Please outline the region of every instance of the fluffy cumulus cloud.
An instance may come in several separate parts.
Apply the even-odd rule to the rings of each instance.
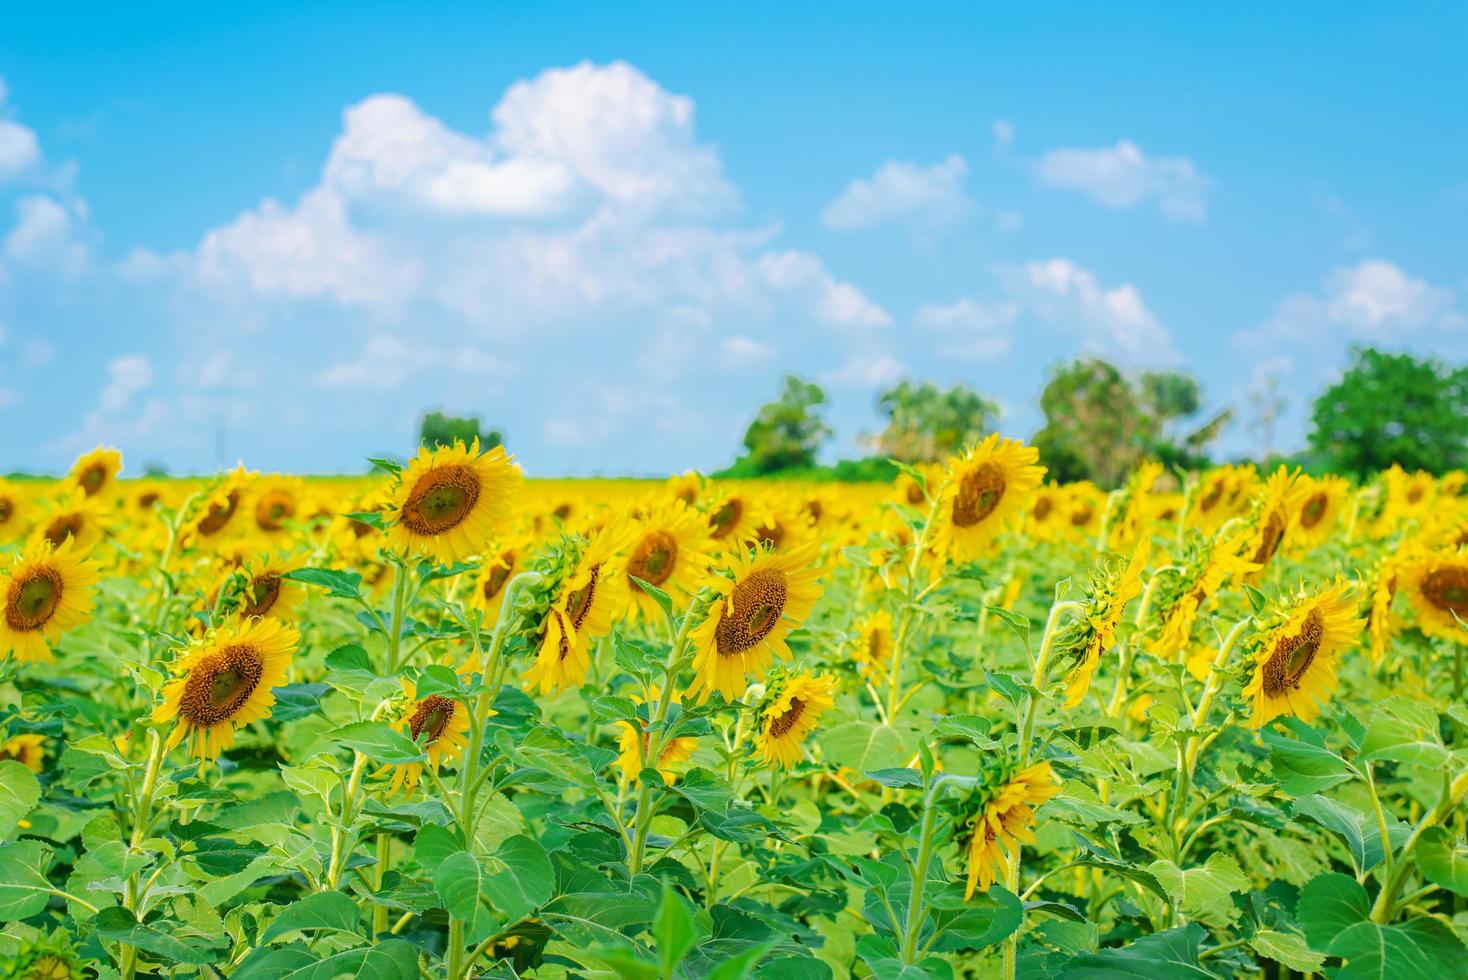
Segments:
[[[852,180],[839,196],[827,205],[822,214],[822,223],[832,230],[849,231],[896,223],[905,223],[929,229],[957,222],[972,210],[973,205],[963,187],[969,169],[966,160],[958,155],[951,155],[927,168],[911,162],[891,161],[882,164],[870,177]]]
[[[1282,300],[1267,321],[1255,328],[1240,333],[1236,340],[1250,348],[1318,343],[1333,337],[1381,343],[1388,343],[1428,331],[1452,331],[1465,327],[1465,315],[1457,308],[1455,291],[1412,276],[1390,261],[1376,258],[1337,268],[1326,276],[1318,290],[1295,293]]]
[[[34,131],[12,118],[7,101],[8,92],[3,78],[0,78],[0,184],[13,180],[36,168],[41,160],[40,143]]]
[[[940,354],[965,360],[994,361],[1006,356],[1012,350],[1014,325],[1022,311],[1021,304],[1011,299],[986,302],[969,298],[962,298],[949,303],[926,304],[915,311],[913,322],[918,329],[931,336]]]
[[[1207,197],[1211,182],[1188,157],[1148,156],[1136,143],[1121,139],[1115,146],[1094,148],[1056,148],[1042,155],[1033,165],[1035,177],[1046,186],[1079,192],[1102,206],[1114,209],[1128,209],[1154,203],[1170,220],[1203,221],[1207,212]]]

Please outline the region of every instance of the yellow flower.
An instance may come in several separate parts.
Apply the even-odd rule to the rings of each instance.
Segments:
[[[304,484],[299,478],[271,475],[255,480],[250,508],[254,524],[254,532],[264,536],[276,536],[285,532],[288,524],[305,517],[303,506]]]
[[[786,639],[791,630],[809,615],[822,590],[818,581],[824,570],[815,566],[819,546],[812,541],[800,549],[781,555],[761,548],[727,557],[724,568],[732,575],[713,574],[705,585],[719,594],[703,622],[691,631],[690,639],[694,652],[693,668],[695,677],[687,692],[698,697],[701,704],[716,690],[730,702],[740,698],[748,681],[763,679],[770,665],[772,653],[787,659],[790,655]]]
[[[693,737],[675,737],[664,746],[655,767],[646,766],[644,760],[649,750],[649,738],[644,726],[640,722],[621,721],[619,725],[618,747],[619,755],[617,762],[625,782],[636,783],[643,768],[655,768],[667,786],[677,781],[677,767],[689,759],[697,747],[697,739]],[[655,685],[647,692],[651,702],[655,703],[661,698],[661,689]],[[642,697],[632,696],[633,703],[642,703]]]
[[[517,540],[506,540],[487,550],[474,580],[473,588],[467,599],[469,605],[483,611],[485,624],[492,625],[497,622],[508,582],[517,573],[524,558],[525,545]]]
[[[655,600],[631,579],[635,577],[668,593],[676,604],[682,605],[696,588],[700,577],[707,572],[711,543],[706,519],[678,500],[654,505],[637,519],[629,536],[628,552],[624,563],[627,591],[631,599],[630,618],[635,621],[642,614],[658,622],[662,615]]]
[[[1038,451],[1016,440],[1002,440],[994,433],[967,453],[950,460],[946,478],[941,488],[934,527],[931,533],[933,549],[941,560],[965,563],[984,556],[999,533],[1018,521],[1031,494],[1040,485],[1045,469],[1037,464]]]
[[[164,686],[163,702],[153,711],[152,719],[159,724],[177,719],[166,746],[171,749],[187,738],[190,756],[212,760],[232,745],[236,729],[270,716],[275,700],[273,689],[285,683],[300,635],[297,630],[274,619],[236,620],[193,643],[173,667],[178,676]]]
[[[304,555],[289,559],[274,557],[268,552],[249,554],[238,568],[226,568],[207,598],[211,612],[219,599],[220,591],[230,587],[233,579],[238,578],[237,592],[220,611],[220,618],[238,613],[244,619],[269,616],[287,622],[294,620],[307,592],[305,585],[283,577],[288,573],[304,566],[306,559]]]
[[[1328,700],[1336,685],[1336,662],[1341,652],[1358,642],[1366,621],[1358,616],[1355,585],[1339,580],[1316,594],[1298,596],[1281,623],[1264,635],[1257,645],[1253,677],[1243,690],[1243,696],[1252,706],[1250,724],[1257,729],[1280,715],[1291,715],[1308,722],[1318,715],[1321,705]]]
[[[43,768],[45,753],[45,736],[33,733],[26,733],[13,736],[0,745],[0,760],[15,760],[34,772],[40,773]]]
[[[69,541],[56,548],[43,539],[17,557],[11,566],[0,578],[0,593],[6,602],[0,620],[0,656],[13,656],[21,663],[52,662],[51,648],[65,632],[89,621],[94,607],[94,592],[98,577],[98,563],[84,558]]]
[[[755,743],[756,756],[778,768],[788,768],[802,759],[804,740],[816,729],[820,717],[834,705],[835,678],[805,672],[776,681],[759,710]]]
[[[1138,544],[1128,565],[1122,570],[1104,568],[1094,577],[1091,592],[1086,601],[1084,615],[1065,639],[1077,652],[1078,658],[1071,669],[1066,688],[1065,708],[1073,709],[1081,703],[1089,689],[1091,679],[1104,653],[1114,645],[1116,632],[1127,604],[1142,592],[1141,575],[1150,555],[1150,541],[1144,537]]]
[[[122,454],[116,449],[99,446],[97,448],[79,457],[75,462],[67,478],[73,487],[89,497],[98,496],[111,485],[122,467]]]
[[[856,632],[854,658],[861,673],[868,678],[880,678],[887,669],[893,650],[894,639],[892,616],[885,610],[877,610],[867,616],[856,624]]]
[[[1422,556],[1404,567],[1400,574],[1401,584],[1416,615],[1418,626],[1425,634],[1460,643],[1468,643],[1468,628],[1458,621],[1468,622],[1468,555],[1460,553],[1456,555],[1439,554]]]
[[[1392,612],[1392,604],[1397,592],[1404,567],[1418,557],[1414,551],[1403,553],[1389,553],[1378,562],[1372,574],[1369,597],[1370,605],[1367,617],[1368,650],[1374,664],[1380,661],[1402,624],[1401,618]]]
[[[1268,479],[1261,495],[1255,502],[1248,527],[1240,541],[1243,549],[1237,553],[1246,557],[1257,569],[1245,576],[1245,581],[1251,583],[1257,582],[1280,549],[1291,529],[1297,525],[1302,503],[1303,487],[1299,471],[1291,472],[1281,465]]]
[[[1204,474],[1197,487],[1189,514],[1189,523],[1209,534],[1213,533],[1229,519],[1242,515],[1255,489],[1258,478],[1253,466],[1220,466]]]
[[[104,517],[100,502],[77,489],[53,502],[32,531],[31,544],[46,542],[58,547],[70,541],[77,551],[83,553],[91,551],[102,539],[105,533]]]
[[[237,519],[246,493],[256,475],[241,465],[225,474],[201,502],[198,510],[191,523],[191,535],[195,542],[216,549],[235,535],[243,522]]]
[[[1034,493],[1026,518],[1025,531],[1028,536],[1037,540],[1052,540],[1064,534],[1068,526],[1068,517],[1065,506],[1068,495],[1066,487],[1048,482]]]
[[[987,891],[995,881],[1003,879],[1019,856],[1022,844],[1035,842],[1033,833],[1034,809],[1059,793],[1060,785],[1047,761],[1029,766],[997,786],[979,793],[979,806],[967,822],[967,854],[968,868],[965,899],[971,898],[976,891]]]
[[[1088,480],[1065,486],[1065,495],[1062,504],[1066,524],[1065,535],[1071,538],[1091,539],[1100,531],[1108,496]]]
[[[722,497],[707,512],[709,532],[714,547],[723,551],[736,551],[746,547],[760,514],[754,502],[746,494],[735,492]]]
[[[1316,479],[1303,476],[1299,496],[1300,500],[1292,543],[1304,549],[1317,547],[1329,539],[1349,499],[1350,485],[1345,479],[1333,475]]]
[[[1396,463],[1385,473],[1387,494],[1385,506],[1378,523],[1377,534],[1386,535],[1406,521],[1421,519],[1429,513],[1435,499],[1436,483],[1431,475],[1421,470],[1408,474]]]
[[[674,498],[690,508],[695,506],[702,491],[703,479],[697,472],[690,470],[669,477],[666,484],[667,492]]]
[[[12,540],[20,536],[24,531],[24,512],[26,508],[25,497],[17,485],[0,478],[0,541]]]
[[[403,678],[400,684],[409,703],[397,726],[413,740],[423,746],[428,767],[436,774],[442,764],[454,762],[462,755],[468,743],[466,737],[471,728],[468,707],[454,699],[436,693],[418,700],[415,682]],[[412,762],[384,767],[379,774],[390,769],[393,775],[388,792],[395,793],[404,789],[410,794],[415,790],[422,774],[424,762]]]
[[[1177,577],[1168,576],[1169,591],[1177,598],[1171,599],[1162,616],[1163,628],[1148,649],[1157,657],[1171,657],[1185,649],[1190,641],[1191,633],[1203,603],[1215,595],[1225,582],[1256,570],[1256,566],[1239,556],[1236,543],[1231,540],[1218,539],[1212,542],[1193,546],[1189,559],[1184,562]]]
[[[481,454],[477,437],[467,449],[462,442],[430,451],[425,446],[401,473],[390,505],[392,517],[388,532],[390,545],[404,555],[427,555],[446,565],[480,554],[508,520],[512,495],[521,477],[501,445]]]
[[[524,677],[526,688],[546,694],[580,685],[589,673],[591,641],[610,632],[614,617],[624,609],[628,600],[627,579],[618,571],[614,559],[626,545],[629,527],[624,520],[618,519],[608,524],[595,534],[580,552],[574,567],[561,583],[559,592],[548,613],[536,658]]]

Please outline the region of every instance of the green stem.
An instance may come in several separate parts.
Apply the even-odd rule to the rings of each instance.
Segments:
[[[149,730],[149,754],[144,776],[136,802],[133,826],[128,848],[129,855],[137,851],[149,832],[156,792],[162,761],[166,753],[164,740],[156,728]],[[129,944],[122,944],[119,951],[119,970],[124,980],[132,980],[136,973],[137,949]],[[139,891],[136,871],[129,876],[125,885],[124,906],[137,916],[140,911],[138,907]]]
[[[1424,815],[1398,853],[1395,871],[1388,878],[1371,910],[1371,920],[1381,925],[1391,921],[1397,909],[1397,898],[1414,864],[1407,860],[1423,832],[1438,823],[1447,815],[1454,812],[1468,793],[1468,769],[1452,780],[1438,805]],[[1383,846],[1389,853],[1390,847],[1389,840],[1383,835]]]
[[[901,953],[902,963],[912,965],[916,957],[918,941],[925,914],[923,904],[929,864],[933,855],[937,808],[933,804],[933,789],[931,786],[925,794],[923,815],[919,839],[918,857],[914,868],[904,937]]]

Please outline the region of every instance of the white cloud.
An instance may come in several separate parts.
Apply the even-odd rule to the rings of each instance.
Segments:
[[[963,184],[969,168],[963,157],[955,154],[926,168],[906,161],[889,161],[881,165],[870,178],[852,180],[838,197],[827,205],[822,214],[822,223],[830,229],[844,231],[863,229],[896,222],[907,222],[922,228],[940,227],[960,220],[972,209],[972,203],[964,191]]]
[[[1147,157],[1136,144],[1122,139],[1115,146],[1090,149],[1060,148],[1047,152],[1034,165],[1034,172],[1041,182],[1053,187],[1077,191],[1109,209],[1128,209],[1153,201],[1167,217],[1177,220],[1200,221],[1206,217],[1208,190],[1212,182],[1199,171],[1193,161],[1186,157]]]
[[[819,258],[807,252],[788,250],[763,254],[756,262],[756,271],[764,282],[778,291],[805,296],[819,319],[831,327],[865,329],[882,327],[891,323],[891,316],[853,285],[837,280],[828,273]]]
[[[39,141],[31,129],[0,115],[0,184],[14,179],[37,167],[41,159]],[[3,78],[0,78],[0,114],[4,114],[7,91]]]
[[[331,365],[317,375],[317,382],[324,387],[389,390],[399,388],[412,377],[430,371],[438,371],[489,380],[501,380],[508,372],[507,365],[479,350],[467,347],[454,350],[438,349],[404,341],[394,336],[378,335],[368,339],[361,352],[354,360]]]
[[[140,354],[131,354],[115,358],[107,364],[107,381],[101,391],[98,404],[102,411],[110,413],[120,412],[131,404],[133,397],[151,385],[154,379],[154,372],[149,358]]]
[[[885,352],[876,351],[856,353],[840,366],[821,375],[822,383],[833,387],[865,389],[877,389],[893,384],[907,373],[905,366],[891,355]]]
[[[1016,128],[1013,122],[1001,119],[993,122],[991,126],[991,133],[997,147],[1004,150],[1013,144],[1016,133]]]
[[[1319,291],[1294,293],[1280,302],[1272,315],[1262,326],[1240,333],[1237,339],[1247,346],[1269,346],[1284,343],[1315,343],[1331,335],[1385,342],[1407,333],[1430,329],[1448,330],[1463,327],[1465,316],[1455,308],[1456,298],[1454,291],[1411,276],[1395,264],[1379,258],[1337,268],[1324,278]]]
[[[936,336],[938,352],[944,356],[983,361],[997,360],[1010,352],[1013,345],[1013,326],[1021,312],[1020,304],[1010,301],[983,303],[967,297],[947,304],[926,304],[914,313],[913,321],[915,326]]]
[[[1108,287],[1093,272],[1064,257],[1028,263],[1002,272],[1014,297],[1029,311],[1052,326],[1076,336],[1088,350],[1118,360],[1136,363],[1165,363],[1178,359],[1169,332],[1144,302],[1138,289],[1131,282]]]
[[[84,206],[78,202],[70,208],[53,198],[45,195],[31,195],[16,201],[17,223],[4,239],[4,254],[13,261],[35,267],[51,269],[65,276],[78,276],[87,266],[90,248],[82,236],[86,235]]]
[[[724,338],[719,345],[722,362],[732,367],[741,368],[765,364],[773,359],[775,352],[769,345],[744,335],[735,335]]]

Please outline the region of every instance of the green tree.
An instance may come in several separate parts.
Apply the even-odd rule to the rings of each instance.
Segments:
[[[889,419],[885,428],[870,441],[874,451],[880,455],[905,462],[930,462],[944,459],[981,437],[990,430],[999,413],[998,406],[961,382],[945,389],[930,382],[917,384],[904,380],[879,395],[877,406]]]
[[[1139,460],[1152,457],[1169,466],[1192,468],[1208,465],[1206,449],[1233,417],[1227,409],[1184,432],[1175,431],[1190,423],[1202,404],[1202,392],[1195,378],[1178,372],[1144,372],[1131,379],[1109,362],[1091,356],[1059,366],[1052,374],[1039,400],[1047,422],[1033,440],[1052,477],[1061,480],[1089,479],[1105,487],[1116,487]]]
[[[460,417],[447,415],[439,411],[425,413],[420,422],[420,445],[432,449],[452,445],[456,440],[468,445],[477,437],[482,449],[488,449],[503,443],[502,433],[497,430],[483,428],[479,417]]]
[[[820,446],[832,435],[832,431],[819,413],[827,398],[820,386],[787,374],[781,393],[777,399],[762,406],[744,436],[743,444],[747,452],[741,468],[760,474],[813,466]]]
[[[1389,353],[1368,347],[1356,347],[1344,376],[1316,399],[1312,412],[1313,430],[1308,438],[1312,450],[1329,468],[1361,478],[1395,463],[1408,470],[1421,469],[1436,474],[1468,465],[1468,365],[1452,368],[1436,360]]]

